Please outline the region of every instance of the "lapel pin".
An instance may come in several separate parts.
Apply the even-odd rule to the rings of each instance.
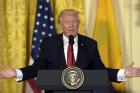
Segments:
[[[83,42],[82,44],[81,42],[81,46],[84,46]]]

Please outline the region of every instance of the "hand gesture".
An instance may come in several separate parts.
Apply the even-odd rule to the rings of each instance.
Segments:
[[[8,67],[10,66],[4,65],[0,63],[0,67],[5,69],[0,70],[0,78],[6,78],[4,79],[15,78],[16,77],[16,73],[15,69]]]
[[[134,63],[134,61],[132,64],[126,67],[125,72],[125,76],[126,78],[133,77],[140,77],[140,67],[133,67]]]

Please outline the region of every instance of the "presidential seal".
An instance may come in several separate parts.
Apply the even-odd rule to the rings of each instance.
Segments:
[[[77,67],[73,66],[66,68],[62,73],[61,78],[63,85],[69,89],[77,89],[82,86],[82,85],[84,81],[84,75],[81,69]]]

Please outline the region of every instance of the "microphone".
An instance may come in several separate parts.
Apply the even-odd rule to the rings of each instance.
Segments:
[[[74,43],[74,36],[73,35],[69,35],[68,39],[69,37],[69,44],[73,45]]]

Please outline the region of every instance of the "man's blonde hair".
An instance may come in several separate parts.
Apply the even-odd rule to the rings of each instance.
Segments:
[[[76,17],[77,19],[78,24],[80,21],[79,12],[73,9],[64,9],[66,10],[62,10],[59,15],[58,18],[58,22],[59,24],[62,20],[64,16],[71,15]]]

